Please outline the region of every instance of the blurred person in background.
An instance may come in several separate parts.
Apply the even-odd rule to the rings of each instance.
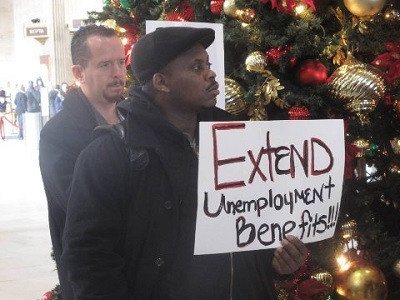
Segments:
[[[15,112],[17,116],[18,127],[19,131],[18,137],[19,139],[23,139],[23,128],[24,114],[26,113],[27,109],[27,103],[28,101],[27,96],[25,93],[25,87],[22,83],[21,85],[18,85],[18,92],[16,93],[14,102],[16,109],[15,107]]]

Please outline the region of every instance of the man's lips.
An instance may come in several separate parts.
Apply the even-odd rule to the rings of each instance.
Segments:
[[[123,86],[122,87],[124,86],[124,82],[122,81],[116,81],[114,82],[110,84],[109,83],[109,87],[119,87]]]
[[[214,84],[210,87],[207,90],[207,91],[216,96],[219,95],[220,91],[219,93],[219,85],[220,84],[216,83]]]

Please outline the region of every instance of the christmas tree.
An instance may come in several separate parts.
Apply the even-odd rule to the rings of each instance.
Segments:
[[[346,161],[341,209],[335,236],[331,239],[310,245],[310,260],[294,275],[277,282],[280,299],[400,299],[400,154],[400,2],[394,0],[106,0],[102,12],[88,12],[88,21],[104,24],[117,29],[126,46],[127,66],[132,46],[145,31],[145,20],[222,23],[224,27],[225,65],[225,109],[243,118],[253,120],[344,119],[346,135]],[[136,83],[129,74],[129,83]]]

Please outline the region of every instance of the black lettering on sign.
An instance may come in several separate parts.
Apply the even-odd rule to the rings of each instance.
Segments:
[[[237,247],[243,248],[251,244],[257,238],[258,242],[264,246],[267,246],[271,245],[277,241],[281,241],[282,240],[295,229],[296,225],[295,221],[287,221],[282,225],[278,223],[262,223],[257,229],[255,225],[251,223],[246,223],[246,219],[242,216],[236,219],[236,241]]]
[[[215,199],[209,200],[209,192],[204,192],[203,209],[205,215],[211,218],[217,217],[222,213],[235,215],[252,212],[256,212],[257,217],[260,217],[264,210],[269,209],[272,214],[274,210],[279,211],[287,208],[289,214],[293,214],[296,204],[301,202],[307,205],[311,205],[317,202],[326,202],[331,199],[331,192],[335,186],[330,175],[327,183],[323,183],[319,188],[306,188],[303,190],[294,189],[283,194],[279,193],[274,193],[273,189],[269,189],[267,195],[263,195],[256,199],[244,200],[240,199],[236,200],[230,200],[222,193],[219,200]]]

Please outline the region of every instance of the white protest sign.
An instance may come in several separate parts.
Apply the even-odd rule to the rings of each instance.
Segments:
[[[225,123],[200,122],[199,176],[198,183],[198,204],[195,246],[195,254],[205,254],[246,251],[277,247],[285,235],[295,235],[305,243],[319,241],[333,236],[339,212],[342,189],[344,166],[344,129],[342,120],[309,120],[287,121],[233,122]]]

